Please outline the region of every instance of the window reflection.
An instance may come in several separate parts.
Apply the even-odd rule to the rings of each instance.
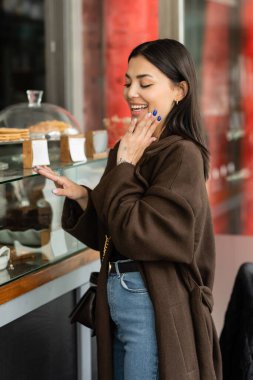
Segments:
[[[253,234],[253,177],[252,173],[253,165],[253,153],[252,149],[253,139],[252,133],[253,129],[253,79],[253,0],[235,1],[231,0],[223,1],[207,1],[195,0],[191,2],[185,1],[185,43],[193,54],[198,68],[200,99],[203,120],[208,136],[209,146],[211,153],[211,167],[208,185],[214,223],[216,233],[243,234]]]
[[[0,2],[0,49],[1,53],[0,68],[1,98],[0,96],[0,110],[11,104],[26,101],[24,89],[33,88],[38,88],[45,91],[45,38],[44,15],[44,0],[4,0]]]

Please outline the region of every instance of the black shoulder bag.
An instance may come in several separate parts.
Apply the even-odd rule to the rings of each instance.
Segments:
[[[87,327],[95,331],[95,311],[96,299],[97,283],[99,272],[92,272],[90,276],[90,281],[91,285],[88,289],[80,299],[74,308],[69,316],[71,324],[78,322]],[[106,235],[105,240],[103,251],[102,262],[108,250],[109,244],[111,238]]]

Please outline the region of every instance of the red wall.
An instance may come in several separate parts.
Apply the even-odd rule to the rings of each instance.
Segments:
[[[110,117],[117,115],[121,117],[129,116],[129,111],[127,105],[122,96],[125,72],[127,68],[127,59],[130,52],[136,45],[142,42],[158,38],[158,0],[104,0],[104,37],[104,72],[105,88],[104,92],[105,106],[105,116]]]

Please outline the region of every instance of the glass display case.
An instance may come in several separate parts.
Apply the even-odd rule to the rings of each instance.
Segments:
[[[64,198],[58,197],[52,193],[54,185],[51,181],[28,170],[20,170],[8,175],[8,169],[5,173],[0,171],[0,286],[28,273],[61,260],[84,249],[86,247],[61,228],[61,217]],[[86,185],[92,188],[98,183],[106,165],[106,159],[99,160],[90,160],[85,163],[80,163],[65,165],[55,165],[53,170],[60,170],[62,174],[67,176],[78,183]]]

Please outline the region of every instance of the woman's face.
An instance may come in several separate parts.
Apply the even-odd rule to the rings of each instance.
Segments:
[[[139,120],[143,118],[143,116],[149,112],[153,112],[156,108],[157,112],[157,116],[160,115],[163,122],[174,105],[178,96],[178,86],[171,81],[167,76],[145,58],[140,55],[133,58],[129,61],[128,68],[126,75],[126,79],[124,92],[124,96],[129,105],[131,116]]]

